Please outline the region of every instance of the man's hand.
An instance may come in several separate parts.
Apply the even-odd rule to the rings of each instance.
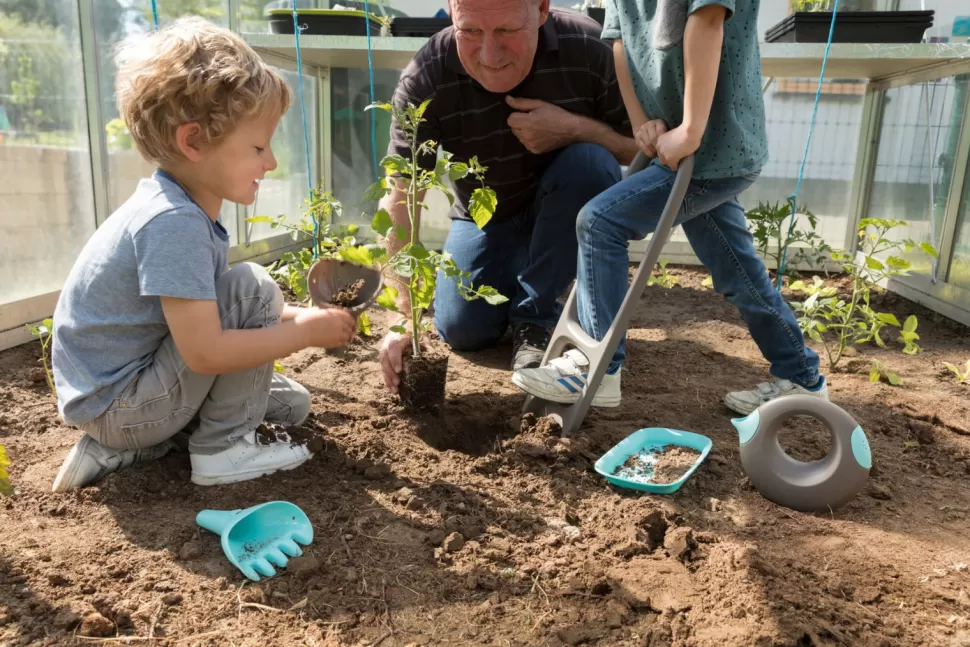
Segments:
[[[400,374],[403,369],[403,359],[405,351],[411,347],[412,339],[411,335],[395,332],[390,332],[385,336],[381,346],[379,356],[381,368],[386,386],[393,393],[397,394],[400,381]]]
[[[336,348],[348,344],[353,338],[357,328],[355,319],[348,311],[342,308],[308,308],[294,316],[294,321],[305,337],[308,346],[313,346],[323,348]]]
[[[657,151],[656,144],[660,136],[669,131],[666,124],[663,120],[657,119],[645,122],[634,134],[637,145],[640,149],[647,157],[652,159],[657,157]]]
[[[577,123],[577,116],[553,104],[534,99],[517,98],[509,96],[506,102],[517,111],[508,117],[507,123],[521,143],[532,153],[539,154],[562,148],[577,141],[577,134],[580,130]]]
[[[701,138],[688,130],[685,126],[681,126],[663,134],[657,140],[655,146],[660,162],[674,171],[678,169],[681,161],[698,150],[701,142]]]

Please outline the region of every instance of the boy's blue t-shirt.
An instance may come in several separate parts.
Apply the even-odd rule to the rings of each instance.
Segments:
[[[157,170],[150,179],[143,179],[130,199],[108,218],[85,245],[65,283],[54,314],[53,366],[59,411],[68,424],[82,425],[100,416],[142,370],[152,362],[153,355],[169,332],[160,304],[160,296],[215,301],[217,280],[228,268],[229,235],[220,223],[212,220],[169,174]]]
[[[765,126],[765,110],[761,85],[762,77],[757,22],[760,0],[607,0],[602,38],[606,40],[622,39],[636,95],[649,119],[663,119],[671,130],[682,122],[684,110],[684,64],[683,41],[688,16],[702,7],[716,4],[727,9],[717,84],[707,129],[695,157],[694,178],[701,179],[736,177],[759,172],[768,161],[768,147]]]

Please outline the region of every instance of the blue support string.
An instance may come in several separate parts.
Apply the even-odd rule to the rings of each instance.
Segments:
[[[154,29],[157,31],[159,27],[159,22],[157,6],[157,0],[151,0],[151,5],[154,27]]]
[[[809,126],[809,130],[794,192],[788,196],[790,208],[790,220],[786,240],[791,237],[797,213],[797,199],[803,182],[805,169],[815,126],[825,72],[833,39],[836,20],[839,4],[839,0],[834,0],[829,34],[821,65],[821,70],[812,115]],[[782,278],[785,272],[787,257],[787,244],[783,247],[776,279],[776,288],[780,291],[782,287]]]
[[[300,42],[301,28],[299,24],[296,5],[294,1],[292,9],[292,15],[294,27],[295,45],[297,61],[298,87],[302,118],[305,149],[305,157],[308,187],[312,196],[313,186],[310,147],[306,106]],[[314,212],[310,211],[314,226],[313,237],[313,255],[315,260],[318,256],[318,246],[317,242],[319,229],[319,223]]]
[[[365,29],[367,37],[368,70],[369,72],[369,92],[370,104],[375,103],[375,78],[372,52],[370,22],[369,0],[365,0]],[[373,171],[374,169],[375,179],[380,180],[380,175],[377,161],[376,138],[376,121],[375,110],[370,110],[370,121]]]

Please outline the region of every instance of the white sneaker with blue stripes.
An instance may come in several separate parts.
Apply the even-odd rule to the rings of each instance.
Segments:
[[[574,349],[538,368],[519,369],[512,374],[512,382],[526,393],[545,400],[565,404],[572,404],[579,400],[587,383],[589,364],[587,358],[579,351]],[[605,374],[592,401],[592,407],[618,407],[621,401],[620,378],[622,368],[612,375]]]

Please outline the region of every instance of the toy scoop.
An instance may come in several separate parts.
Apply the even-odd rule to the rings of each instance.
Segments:
[[[329,258],[316,260],[308,271],[307,280],[308,291],[315,306],[322,308],[339,306],[347,308],[355,317],[360,314],[376,300],[383,287],[383,277],[378,270],[342,260]]]
[[[220,536],[223,550],[230,562],[242,571],[248,579],[259,582],[261,577],[272,577],[277,573],[273,565],[284,569],[290,558],[302,555],[300,544],[309,545],[313,539],[313,527],[305,513],[294,504],[282,501],[274,501],[243,509],[230,511],[204,510],[198,513],[195,521],[198,525]]]

